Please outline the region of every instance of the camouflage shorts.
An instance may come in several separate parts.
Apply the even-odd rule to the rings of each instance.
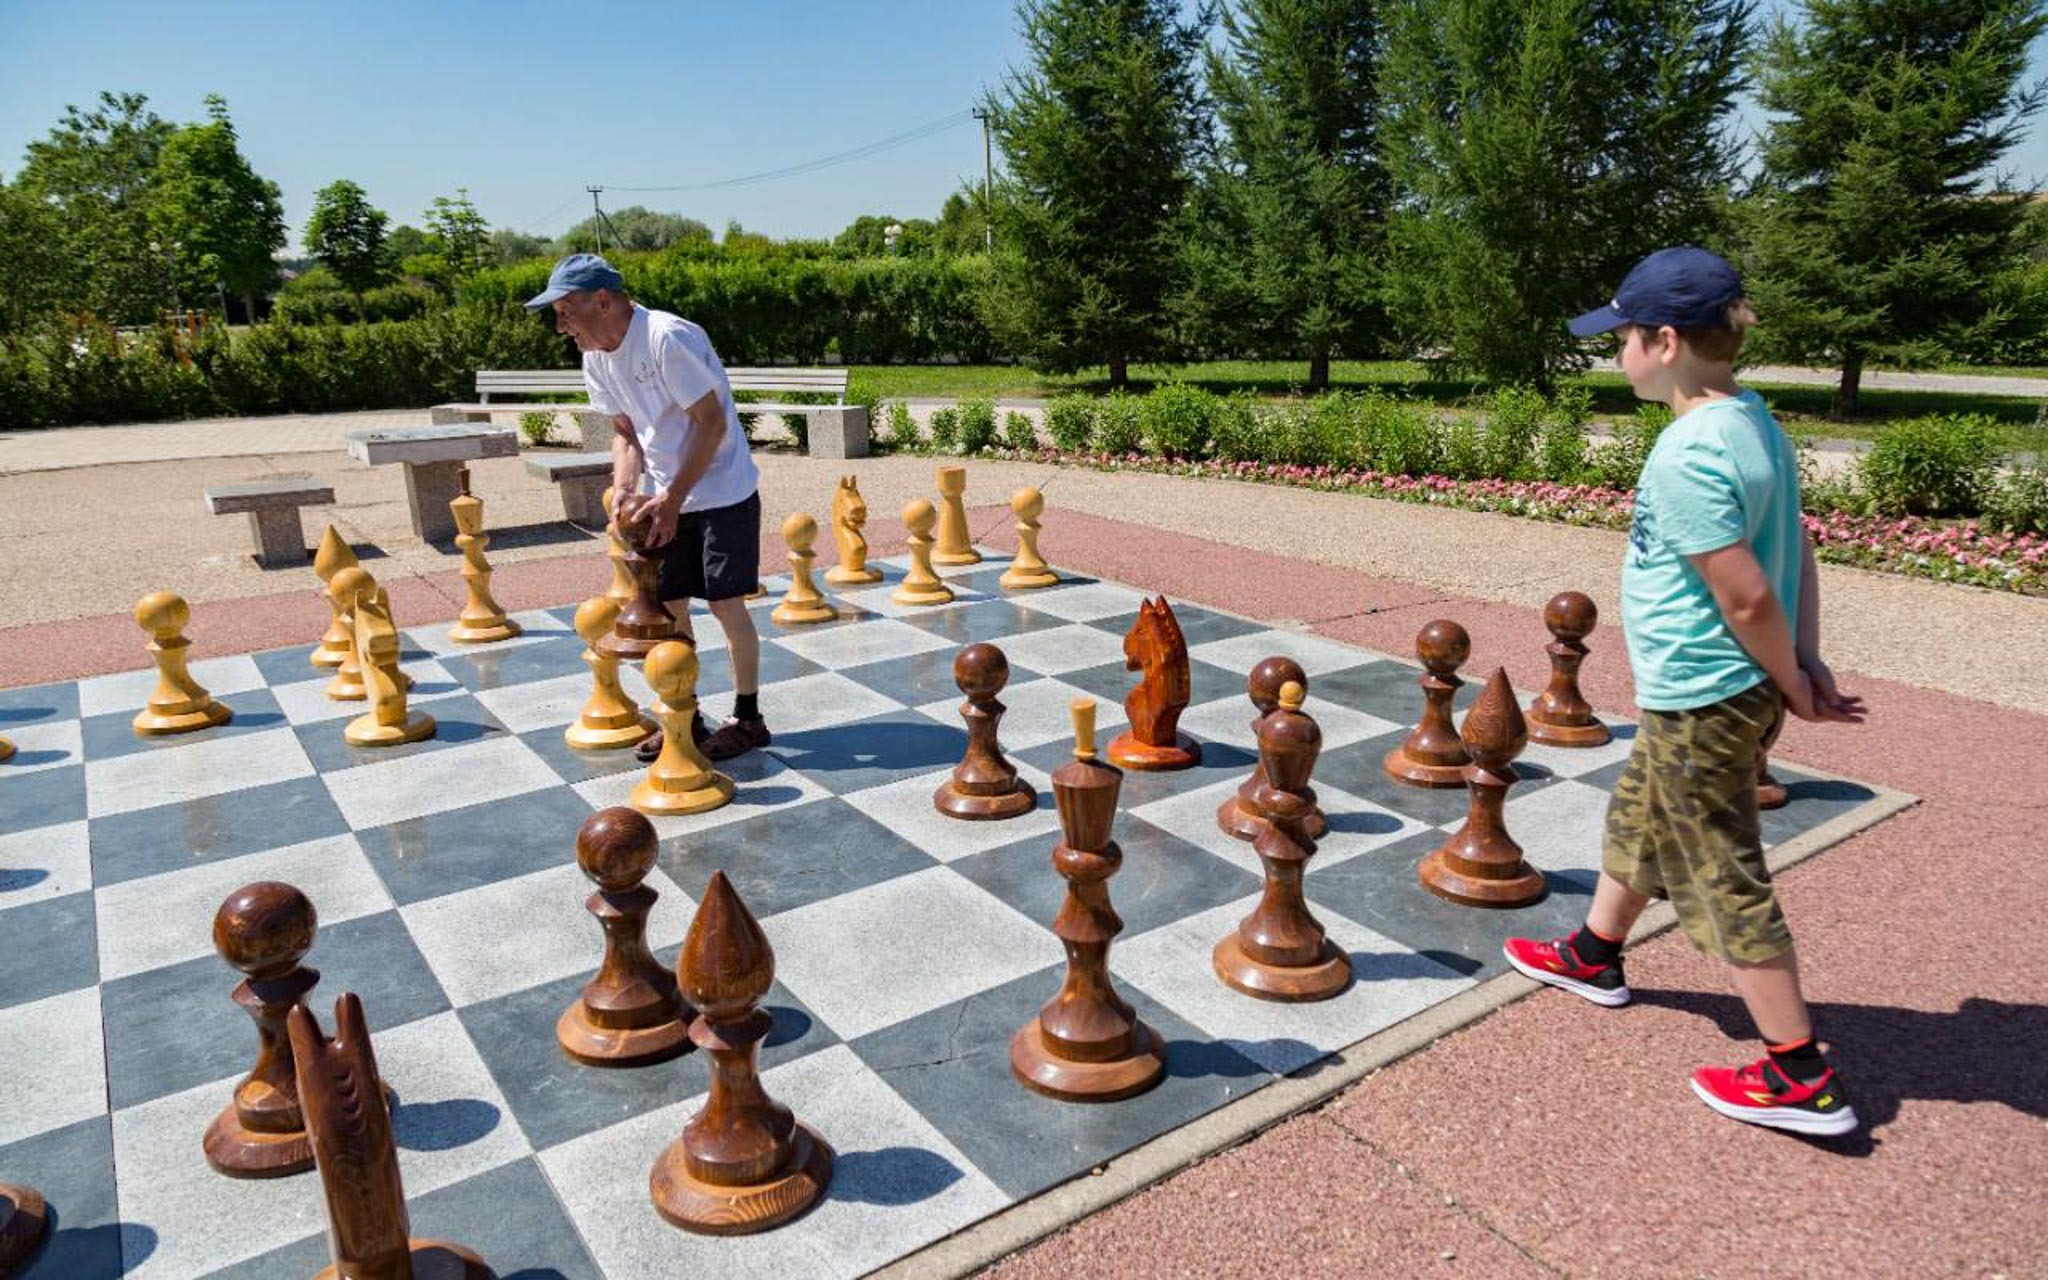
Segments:
[[[1719,703],[1683,711],[1645,711],[1632,752],[1612,794],[1606,820],[1602,869],[1644,895],[1669,898],[1685,931],[1701,951],[1736,963],[1762,963],[1788,951],[1792,943],[1763,855],[1755,790],[1757,766],[1784,722],[1783,700],[1769,680]]]

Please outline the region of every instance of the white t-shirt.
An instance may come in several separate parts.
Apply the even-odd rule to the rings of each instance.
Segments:
[[[629,417],[645,459],[641,485],[642,493],[660,493],[672,485],[680,466],[686,435],[693,429],[686,411],[707,393],[717,392],[727,429],[710,466],[686,496],[681,510],[691,512],[721,508],[744,501],[758,489],[758,474],[738,419],[727,375],[704,330],[691,321],[635,303],[627,332],[616,350],[583,353],[583,372],[593,411]]]

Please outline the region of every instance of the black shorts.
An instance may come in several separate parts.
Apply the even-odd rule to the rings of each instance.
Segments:
[[[681,513],[674,538],[658,551],[662,558],[659,582],[662,600],[700,599],[710,601],[747,596],[758,586],[761,508],[758,491],[742,501],[725,507]]]

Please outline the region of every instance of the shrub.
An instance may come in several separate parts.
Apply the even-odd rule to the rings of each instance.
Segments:
[[[1259,460],[1285,465],[1309,466],[1315,464],[1321,452],[1313,420],[1313,410],[1311,404],[1293,399],[1263,416],[1259,445]]]
[[[1039,448],[1036,427],[1031,417],[1022,411],[1012,410],[1004,415],[1002,431],[1002,442],[1005,447],[1020,452],[1034,452]]]
[[[1631,417],[1616,420],[1612,426],[1612,440],[1589,449],[1589,465],[1596,482],[1609,488],[1630,489],[1636,486],[1643,467],[1657,439],[1672,420],[1671,410],[1661,403],[1642,402]]]
[[[971,398],[958,402],[958,451],[963,454],[977,454],[993,446],[997,437],[997,423],[995,406],[989,399]]]
[[[1219,397],[1201,388],[1176,382],[1157,388],[1141,401],[1140,412],[1144,439],[1151,452],[1173,458],[1198,459],[1208,456],[1220,407]]]
[[[554,413],[536,410],[522,413],[519,418],[519,431],[529,446],[539,446],[548,442],[554,422]]]
[[[1047,409],[1047,428],[1056,448],[1068,451],[1080,451],[1088,448],[1095,431],[1096,403],[1090,396],[1072,394],[1055,398]]]
[[[1143,429],[1139,399],[1118,390],[1101,399],[1096,415],[1094,441],[1096,449],[1119,456],[1138,452],[1143,444]]]
[[[2031,533],[2048,535],[2048,460],[2038,458],[2030,465],[2016,468],[1997,477],[1984,496],[1982,523],[1989,528],[2020,534]]]
[[[1345,392],[1332,392],[1317,397],[1309,402],[1304,433],[1294,449],[1298,466],[1342,466],[1359,464],[1361,445],[1352,397]]]
[[[915,450],[920,443],[920,434],[918,426],[907,404],[902,401],[892,401],[888,407],[888,438],[891,445],[898,449]]]
[[[1938,415],[1902,421],[1884,429],[1857,466],[1859,480],[1879,513],[1890,515],[1974,515],[1980,510],[1996,473],[1999,457],[1997,425],[1982,415]]]
[[[1358,397],[1354,403],[1354,416],[1361,455],[1360,464],[1390,474],[1423,475],[1437,471],[1439,464],[1436,433],[1423,407],[1410,402],[1397,400],[1376,391]]]
[[[1584,478],[1588,468],[1588,430],[1591,413],[1591,395],[1588,389],[1581,387],[1560,391],[1552,399],[1545,415],[1538,444],[1536,468],[1540,478],[1559,483],[1577,483]]]
[[[1257,461],[1261,456],[1259,451],[1262,432],[1262,417],[1256,396],[1248,392],[1238,392],[1224,399],[1219,406],[1213,427],[1211,448],[1216,457],[1230,461]]]
[[[1496,390],[1489,405],[1481,449],[1480,468],[1483,476],[1505,480],[1528,479],[1534,474],[1536,449],[1550,408],[1540,392],[1524,386],[1511,386]]]
[[[929,431],[932,447],[941,452],[956,452],[960,434],[960,416],[957,406],[945,406],[934,411],[928,421]]]
[[[1468,480],[1481,478],[1485,474],[1486,458],[1485,440],[1477,424],[1470,414],[1454,414],[1443,424],[1440,431],[1442,472],[1455,479]]]

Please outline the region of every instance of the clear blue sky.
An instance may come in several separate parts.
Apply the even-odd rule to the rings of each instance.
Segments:
[[[553,235],[589,212],[586,184],[604,184],[606,209],[636,204],[688,214],[720,230],[729,219],[778,237],[832,235],[863,212],[932,217],[948,193],[981,175],[981,130],[972,120],[866,158],[775,181],[696,192],[630,192],[625,187],[709,183],[795,165],[875,142],[965,111],[1023,55],[1011,0],[671,0],[591,8],[513,0],[330,0],[323,4],[222,0],[176,5],[157,0],[0,0],[0,174],[19,171],[27,142],[46,135],[67,103],[89,104],[101,89],[144,91],[158,113],[177,122],[202,119],[206,93],[224,94],[252,164],[281,187],[295,246],[315,189],[341,176],[358,181],[395,222],[418,222],[433,198],[463,186],[491,224]],[[2048,182],[2048,118],[2037,117],[2010,162],[2022,177]],[[2048,41],[2034,55],[2032,75],[2048,75]]]

